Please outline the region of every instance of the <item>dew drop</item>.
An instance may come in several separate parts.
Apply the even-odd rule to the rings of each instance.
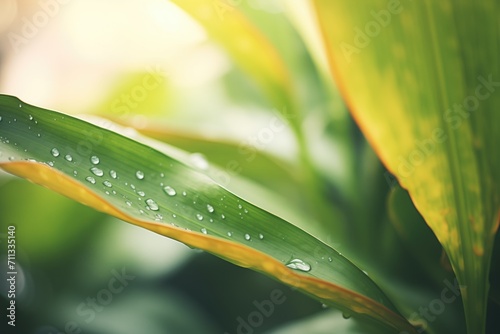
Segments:
[[[146,195],[144,191],[137,191],[137,194],[142,197],[144,197]]]
[[[245,234],[244,236],[245,240],[250,241],[251,240],[251,236],[249,234]]]
[[[328,257],[328,261],[331,262],[332,262],[332,258],[330,257]]]
[[[264,239],[264,235],[260,233],[259,236],[260,241],[261,240]]]
[[[110,170],[110,171],[109,173],[112,178],[115,179],[117,178],[117,174],[115,170]]]
[[[165,174],[164,176],[164,173],[161,173],[160,176],[162,178],[164,178]]]
[[[68,162],[72,162],[73,161],[73,157],[69,154],[67,154],[66,156],[65,154],[65,158],[64,156],[65,160],[67,160]]]
[[[132,206],[132,202],[127,200],[126,202],[127,206],[130,206],[128,207]]]
[[[95,165],[99,164],[100,160],[97,156],[92,156],[90,159],[91,163]]]
[[[190,155],[190,160],[194,167],[195,167],[201,170],[207,170],[209,166],[209,165],[205,157],[205,156],[200,153],[194,153]]]
[[[103,176],[104,172],[100,169],[96,167],[92,167],[90,170],[93,174],[99,177]]]
[[[248,213],[248,210],[246,209],[244,209],[244,213]]]
[[[155,221],[162,221],[163,219],[163,215],[159,214],[156,214],[155,217]]]
[[[240,204],[238,204],[238,208],[241,209],[242,209],[242,205]]]
[[[28,116],[30,121],[33,120],[33,116],[31,115]]]
[[[2,121],[2,117],[0,115],[0,121]]]
[[[106,187],[111,188],[112,186],[111,182],[107,180],[106,179],[103,183]]]
[[[202,228],[201,231],[203,234],[207,234],[207,232],[206,228]]]
[[[149,208],[150,209],[154,211],[158,211],[159,209],[159,207],[157,203],[152,199],[148,199],[145,201],[147,205]]]
[[[182,194],[183,196],[187,196],[187,195],[186,191],[183,191]]]
[[[86,181],[87,181],[92,184],[95,184],[96,182],[94,178],[90,176],[88,176],[87,178],[86,176]]]
[[[163,189],[166,194],[170,196],[175,196],[176,194],[176,190],[173,188],[169,186],[165,186]]]
[[[286,265],[287,267],[292,269],[301,271],[308,272],[311,270],[311,266],[300,259],[291,259]]]
[[[224,214],[221,214],[221,218],[224,219],[226,218]]]
[[[136,170],[136,175],[137,179],[141,180],[144,179],[144,172],[140,171],[139,169],[137,172]]]
[[[342,316],[344,319],[347,319],[351,318],[351,314],[344,312],[343,311]]]
[[[212,207],[210,204],[207,204],[207,208],[208,212],[213,213],[214,211],[213,205]]]
[[[172,214],[172,217],[175,218],[178,216],[176,214]]]
[[[327,305],[323,303],[323,304],[320,306],[324,309],[328,308],[328,305]]]
[[[60,154],[60,153],[57,148],[53,148],[51,151],[51,153],[54,157],[58,157]]]
[[[54,162],[53,161],[49,161],[48,164],[49,166],[53,167],[54,166]]]
[[[202,221],[204,218],[201,214],[197,213],[196,216],[196,218],[200,221]]]
[[[227,234],[230,238],[232,236],[232,232],[228,231],[230,232],[227,232]]]

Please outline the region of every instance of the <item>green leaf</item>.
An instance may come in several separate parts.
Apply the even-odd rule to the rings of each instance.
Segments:
[[[467,321],[468,332],[476,334],[484,332],[488,291],[488,275],[494,236],[498,229],[500,210],[500,157],[497,146],[500,141],[500,95],[498,91],[500,72],[498,57],[499,33],[497,15],[500,5],[496,0],[486,0],[478,3],[462,0],[424,1],[343,1],[315,0],[319,21],[329,53],[330,66],[347,103],[367,138],[387,167],[409,193],[415,205],[446,251],[461,285]]]
[[[182,242],[192,247],[203,249],[238,265],[262,272],[314,296],[320,300],[367,320],[374,320],[393,329],[415,332],[413,328],[397,311],[388,299],[369,277],[333,249],[298,228],[236,196],[217,184],[194,166],[202,167],[200,163],[189,166],[190,161],[179,161],[154,149],[112,132],[66,115],[28,105],[13,97],[0,96],[0,167],[9,172],[38,183],[103,212]]]

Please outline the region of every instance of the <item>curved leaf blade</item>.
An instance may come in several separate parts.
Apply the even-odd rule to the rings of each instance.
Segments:
[[[495,147],[500,140],[500,114],[496,111],[500,107],[498,45],[500,39],[496,14],[500,9],[498,3],[492,0],[473,3],[466,1],[391,1],[351,2],[315,0],[317,13],[329,53],[329,63],[343,94],[364,133],[388,168],[409,192],[414,203],[445,249],[461,285],[469,333],[484,333],[489,268],[494,237],[500,222],[500,158]]]
[[[28,105],[13,97],[0,96],[0,167],[11,173],[45,186],[93,208],[182,242],[192,247],[203,249],[238,265],[262,272],[355,315],[376,321],[392,328],[414,332],[413,328],[397,311],[392,304],[371,279],[339,253],[293,225],[239,198],[218,185],[198,170],[140,143],[66,115]],[[308,270],[293,270],[287,266],[294,258],[304,262],[294,266]]]

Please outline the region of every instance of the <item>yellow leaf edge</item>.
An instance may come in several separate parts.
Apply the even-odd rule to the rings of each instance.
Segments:
[[[7,172],[45,187],[92,208],[130,223],[147,229],[164,236],[174,239],[192,247],[205,250],[215,255],[223,257],[240,266],[273,276],[278,281],[315,296],[325,301],[335,301],[335,304],[346,305],[359,316],[373,318],[398,330],[404,330],[400,333],[417,334],[416,329],[405,319],[391,310],[371,299],[337,285],[314,277],[302,275],[290,269],[277,260],[266,254],[251,248],[219,238],[181,229],[173,226],[145,220],[140,220],[128,215],[110,204],[79,182],[56,170],[44,164],[26,161],[0,163],[0,167]]]

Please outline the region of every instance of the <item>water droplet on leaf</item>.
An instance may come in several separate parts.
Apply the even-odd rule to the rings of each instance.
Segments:
[[[244,236],[245,240],[250,241],[251,240],[251,236],[249,234],[245,234]]]
[[[212,207],[210,204],[207,204],[207,208],[208,212],[213,213],[214,211],[213,205]]]
[[[297,258],[293,259],[286,264],[287,267],[292,269],[301,271],[308,272],[311,270],[311,266],[305,262],[300,259],[295,259]]]
[[[117,178],[117,174],[115,170],[110,170],[110,171],[109,173],[112,178],[115,179]]]
[[[60,154],[60,153],[57,148],[53,148],[51,151],[51,153],[54,157],[58,157]]]
[[[64,159],[65,157],[65,161],[66,160],[69,162],[73,161],[73,158],[70,154],[66,154],[68,155],[65,155]]]
[[[196,218],[200,221],[202,221],[204,218],[201,214],[197,213],[196,216]]]
[[[90,159],[91,163],[95,165],[99,164],[100,160],[97,156],[92,156]]]
[[[170,196],[175,196],[176,194],[176,190],[173,188],[169,186],[165,186],[163,189],[166,194]]]
[[[159,209],[159,207],[156,202],[152,199],[148,199],[145,201],[147,205],[149,208],[150,209],[154,211],[158,211]]]
[[[86,181],[87,181],[92,184],[95,184],[96,182],[94,178],[90,176],[88,176],[87,178],[86,176]]]
[[[137,179],[141,180],[144,179],[144,172],[140,171],[139,169],[137,172],[136,170],[136,175]]]
[[[100,177],[103,176],[104,172],[100,169],[96,167],[92,167],[90,170],[93,174]]]
[[[201,231],[203,234],[207,234],[207,232],[206,228],[202,228]]]

